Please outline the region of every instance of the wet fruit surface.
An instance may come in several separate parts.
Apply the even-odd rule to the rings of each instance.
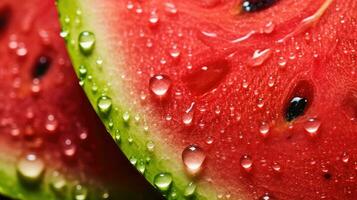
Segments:
[[[219,193],[219,197],[229,199],[240,195],[249,199],[357,199],[356,165],[357,142],[356,103],[356,30],[357,3],[349,0],[337,1],[328,0],[310,1],[243,1],[243,3],[271,2],[255,12],[238,12],[236,1],[125,1],[118,2],[110,1],[103,6],[108,10],[115,6],[117,16],[111,22],[116,25],[107,28],[116,44],[110,44],[111,49],[121,49],[125,58],[125,67],[122,76],[133,102],[141,102],[138,107],[150,116],[148,128],[163,130],[160,136],[183,155],[183,165],[190,167],[192,162],[203,168],[200,180],[209,180],[214,184],[225,188],[225,192]],[[184,157],[191,155],[195,157],[196,147],[191,144],[196,144],[205,155],[194,162]],[[158,187],[166,191],[169,185],[167,174],[161,174],[156,178],[167,181]]]
[[[17,177],[4,181],[16,188],[22,188],[28,192],[26,199],[36,199],[36,193],[48,188],[52,194],[61,199],[99,199],[99,195],[103,199],[118,199],[118,193],[122,198],[137,199],[161,199],[137,173],[118,149],[95,114],[80,87],[64,47],[64,42],[59,35],[60,29],[54,2],[50,0],[37,0],[25,1],[1,0],[0,5],[0,94],[1,101],[0,112],[0,165],[8,164],[6,155],[14,161],[14,169]],[[85,33],[81,39],[82,50],[88,55],[93,45],[90,33]],[[104,112],[110,112],[110,100],[103,98],[100,105]],[[85,77],[87,72],[83,68],[79,73]],[[19,198],[21,194],[5,194]],[[6,191],[5,185],[0,185],[1,191]],[[93,194],[95,187],[97,191]]]

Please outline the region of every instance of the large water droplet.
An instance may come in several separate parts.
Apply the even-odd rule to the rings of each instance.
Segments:
[[[313,137],[314,136],[316,136],[320,127],[321,123],[318,119],[314,118],[310,118],[305,122],[304,127],[304,128],[309,135]]]
[[[102,96],[98,99],[97,104],[97,106],[100,113],[104,115],[110,114],[108,113],[111,111],[112,105],[112,99],[110,97],[106,96]]]
[[[91,54],[94,48],[96,40],[95,37],[94,33],[88,31],[84,31],[80,33],[78,41],[79,42],[79,46],[80,50],[83,54],[87,55]]]
[[[20,159],[17,164],[17,172],[19,177],[25,184],[29,184],[33,185],[34,184],[38,184],[42,179],[45,169],[45,165],[43,161],[36,155],[31,153],[32,154],[28,154],[21,158]]]
[[[154,75],[154,76],[150,78],[149,84],[149,88],[150,90],[156,97],[161,98],[165,97],[168,93],[171,87],[172,82],[170,78],[168,77],[169,76],[157,74],[159,75]]]
[[[173,181],[171,174],[167,173],[158,173],[154,178],[154,185],[161,191],[165,192],[169,190],[171,185]]]
[[[246,171],[248,172],[252,170],[253,165],[253,161],[251,156],[249,155],[243,155],[240,160],[241,167]]]
[[[182,159],[186,169],[191,175],[195,175],[199,172],[201,171],[203,163],[204,163],[206,156],[204,152],[199,146],[195,145],[190,145],[184,149],[182,153]]]

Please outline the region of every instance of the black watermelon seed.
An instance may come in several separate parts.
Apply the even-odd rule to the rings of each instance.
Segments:
[[[308,103],[308,101],[306,98],[300,97],[296,96],[298,97],[293,97],[290,101],[288,105],[285,113],[285,117],[287,121],[291,121],[296,118],[304,114],[306,108]]]
[[[39,56],[34,65],[32,76],[34,78],[40,78],[44,76],[46,74],[50,67],[52,62],[51,58],[47,56]]]
[[[279,0],[244,0],[242,4],[242,9],[246,12],[253,12],[262,10],[268,8],[278,1]]]

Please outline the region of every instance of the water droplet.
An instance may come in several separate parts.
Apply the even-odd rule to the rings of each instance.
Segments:
[[[65,193],[67,189],[67,181],[65,179],[59,172],[55,171],[54,171],[51,176],[50,181],[50,188],[58,195],[65,195]]]
[[[58,122],[56,118],[55,119],[54,115],[48,115],[47,118],[45,125],[46,130],[50,132],[52,132],[56,131],[58,126]]]
[[[259,108],[263,108],[264,106],[264,99],[262,98],[258,98],[257,103],[257,107]]]
[[[287,60],[283,57],[279,57],[278,62],[278,64],[280,68],[284,68],[286,66],[287,62]]]
[[[60,37],[61,37],[66,40],[68,39],[70,32],[66,30],[62,30],[60,33]]]
[[[269,135],[270,127],[268,123],[264,122],[262,122],[260,127],[259,130],[259,131],[263,137],[267,137]]]
[[[182,117],[182,122],[183,120],[184,125],[189,126],[191,125],[193,120],[194,112],[193,110],[194,106],[195,103],[192,103],[190,107],[185,111]]]
[[[271,51],[270,49],[267,49],[263,50],[256,50],[253,55],[251,59],[249,59],[248,64],[253,67],[256,67],[262,65],[271,55]]]
[[[129,112],[124,112],[122,117],[125,123],[128,123],[130,119],[130,115]]]
[[[276,172],[280,172],[281,170],[281,165],[277,162],[273,162],[272,167],[272,169]]]
[[[343,163],[348,163],[349,162],[349,158],[350,158],[347,152],[343,152],[341,159]]]
[[[96,40],[95,37],[94,33],[88,31],[84,31],[80,33],[78,41],[79,42],[79,46],[80,50],[83,54],[87,55],[91,54],[94,48]]]
[[[267,34],[269,34],[273,32],[275,28],[275,26],[272,21],[270,21],[263,27],[261,32]]]
[[[184,191],[184,195],[185,197],[189,197],[193,196],[196,190],[196,186],[197,188],[196,183],[195,185],[192,181],[191,183],[189,183],[186,187]]]
[[[259,200],[274,200],[274,198],[268,193],[266,193],[260,197]]]
[[[73,157],[75,155],[76,151],[76,146],[71,139],[67,138],[66,138],[63,143],[62,145],[63,147],[63,154],[67,157]]]
[[[154,75],[154,76],[150,78],[149,84],[149,88],[150,90],[156,97],[161,98],[165,97],[168,93],[171,87],[171,80],[168,76],[164,75]]]
[[[169,51],[170,56],[175,59],[179,58],[179,57],[181,53],[179,49],[175,46]]]
[[[87,74],[87,70],[85,66],[81,65],[80,64],[78,72],[80,79],[84,79],[85,78]]]
[[[110,114],[108,113],[111,111],[112,105],[112,99],[110,97],[106,96],[102,96],[98,99],[97,104],[97,106],[100,113],[104,115]]]
[[[171,2],[166,2],[165,4],[164,2],[165,10],[166,12],[170,14],[174,14],[173,15],[177,13],[178,11],[175,4]]]
[[[137,161],[136,167],[138,171],[142,174],[144,174],[146,169],[146,165],[145,161],[141,160],[138,162]]]
[[[314,118],[310,118],[305,122],[304,127],[304,128],[309,135],[313,137],[314,136],[316,136],[320,127],[321,123],[318,119]]]
[[[159,22],[159,17],[156,11],[152,11],[150,14],[149,21],[150,25],[154,26],[158,24]]]
[[[132,1],[128,1],[127,5],[127,9],[130,10],[132,10],[134,7],[134,3]]]
[[[210,144],[209,145],[213,143],[214,142],[214,138],[210,136],[206,138],[206,144]]]
[[[103,191],[101,195],[101,199],[110,199],[110,195],[108,191]]]
[[[148,141],[147,143],[147,147],[148,151],[153,152],[155,147],[155,145],[153,141]]]
[[[243,155],[240,160],[240,163],[243,169],[248,172],[252,170],[253,165],[253,161],[251,157],[252,156],[247,155]]]
[[[16,54],[20,57],[25,57],[27,55],[28,51],[26,47],[25,48],[24,44],[20,43],[18,49],[17,47]]]
[[[195,145],[189,145],[183,150],[182,155],[182,159],[186,169],[191,175],[195,175],[201,171],[203,163],[204,163],[206,156],[204,152],[199,146]]]
[[[169,190],[172,184],[173,180],[171,174],[167,173],[158,173],[154,178],[154,185],[161,191],[165,192]]]
[[[87,200],[88,198],[88,189],[85,187],[79,184],[77,184],[73,189],[73,191],[72,195],[74,200]]]
[[[37,155],[30,153],[19,159],[18,163],[17,164],[17,172],[20,179],[26,184],[32,184],[30,185],[38,184],[42,179],[45,169],[45,165],[44,163]]]

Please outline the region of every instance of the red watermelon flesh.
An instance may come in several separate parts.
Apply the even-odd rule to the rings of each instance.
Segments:
[[[91,0],[84,5],[82,2],[84,21],[92,24],[92,31],[100,38],[98,52],[115,52],[116,57],[107,56],[111,63],[116,63],[119,70],[116,78],[108,76],[108,82],[118,83],[120,72],[127,91],[117,88],[117,93],[124,93],[130,96],[127,101],[146,114],[150,126],[159,131],[153,136],[161,139],[156,145],[168,144],[170,149],[183,155],[184,162],[188,147],[196,153],[200,148],[204,154],[194,156],[202,173],[195,179],[207,182],[218,190],[217,196],[210,199],[357,199],[357,193],[357,102],[356,56],[357,40],[357,2],[352,0],[310,0],[306,1],[292,0],[277,1],[269,7],[257,12],[246,12],[241,9],[243,1],[208,0],[198,1],[179,0],[163,1]],[[306,104],[298,116],[291,118],[286,116],[295,97],[304,98]],[[91,22],[85,21],[86,14],[91,19],[96,19]]]
[[[44,165],[45,177],[51,177],[51,171],[59,171],[68,181],[67,189],[70,196],[62,194],[61,199],[72,199],[78,197],[72,197],[72,182],[88,187],[89,192],[98,191],[91,197],[86,195],[85,199],[92,198],[97,199],[104,194],[103,199],[109,198],[152,199],[160,198],[148,185],[144,179],[137,173],[118,149],[116,144],[108,135],[105,129],[92,109],[80,87],[66,52],[63,39],[59,35],[60,29],[54,2],[50,0],[37,0],[25,1],[3,0],[0,3],[0,94],[1,101],[0,112],[0,155],[1,174],[8,172],[1,171],[4,166],[11,165],[9,176],[3,176],[0,186],[0,190],[4,195],[19,199],[57,199],[56,195],[50,192],[46,197],[47,186],[41,186],[41,190],[28,190],[21,182],[21,177],[13,177],[18,166],[17,162],[27,155],[36,155]],[[48,184],[48,179],[44,179],[42,185]]]

